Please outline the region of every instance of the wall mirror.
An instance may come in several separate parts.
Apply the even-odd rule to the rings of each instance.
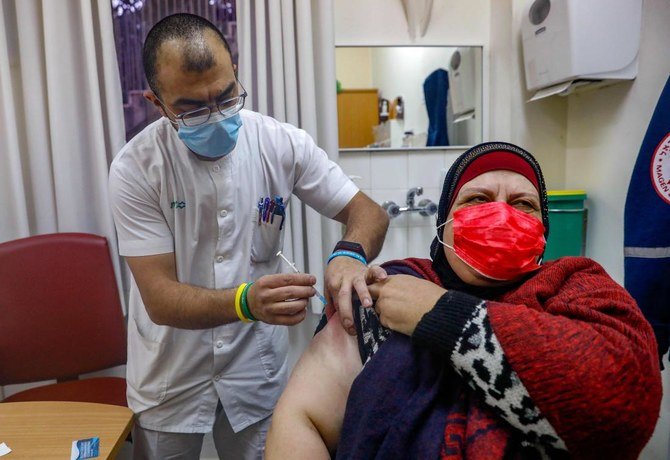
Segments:
[[[406,46],[350,47],[336,47],[336,68],[339,144],[340,150],[381,149],[405,149],[438,148],[473,145],[482,142],[482,48],[477,46],[444,47],[440,46]]]

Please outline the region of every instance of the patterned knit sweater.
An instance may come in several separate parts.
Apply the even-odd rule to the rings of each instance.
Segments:
[[[656,347],[652,330],[627,292],[610,278],[598,264],[586,258],[566,258],[547,263],[528,280],[493,299],[486,300],[450,289],[420,321],[411,340],[382,328],[373,309],[358,309],[359,346],[365,366],[351,388],[337,458],[609,458],[636,458],[652,434],[660,410],[661,384]],[[440,283],[428,260],[408,259],[386,265],[388,273],[406,273]]]

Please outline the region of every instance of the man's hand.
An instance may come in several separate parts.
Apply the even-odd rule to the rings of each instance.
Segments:
[[[353,324],[352,305],[352,296],[355,292],[364,307],[372,306],[372,298],[368,290],[367,284],[386,279],[387,275],[384,269],[378,266],[367,267],[354,258],[340,256],[335,258],[327,265],[325,276],[327,307],[326,313],[329,318],[334,312],[338,311],[344,328],[351,335],[355,335],[356,331]]]
[[[423,315],[432,309],[440,298],[447,290],[431,282],[408,275],[389,275],[386,280],[372,284],[368,288],[372,298],[376,299],[375,310],[379,316],[382,325],[395,331],[411,336]]]
[[[259,320],[270,324],[285,325],[294,325],[303,321],[306,315],[306,308],[310,297],[314,296],[316,292],[313,286],[316,282],[316,277],[309,274],[276,274],[263,276],[253,283],[247,294],[247,301],[251,314]]]

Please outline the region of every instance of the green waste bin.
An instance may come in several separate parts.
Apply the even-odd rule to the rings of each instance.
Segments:
[[[550,230],[544,257],[545,261],[553,260],[565,256],[584,256],[586,231],[587,211],[584,205],[586,194],[584,190],[552,190],[547,193],[548,197],[549,219]]]

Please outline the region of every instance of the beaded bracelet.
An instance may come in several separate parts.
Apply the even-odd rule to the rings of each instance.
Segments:
[[[359,261],[364,265],[368,265],[366,259],[359,254],[355,252],[351,251],[339,250],[338,251],[334,251],[329,257],[327,261],[327,264],[329,264],[333,258],[340,256],[344,256],[353,258]]]
[[[241,307],[241,300],[242,294],[248,283],[242,283],[237,289],[235,296],[235,310],[238,317],[242,322],[251,322],[251,320],[246,317],[242,312]]]
[[[250,288],[253,284],[253,282],[246,284],[243,290],[241,296],[241,309],[242,313],[245,317],[251,321],[257,321],[257,319],[251,314],[249,306],[247,300],[247,294]]]

